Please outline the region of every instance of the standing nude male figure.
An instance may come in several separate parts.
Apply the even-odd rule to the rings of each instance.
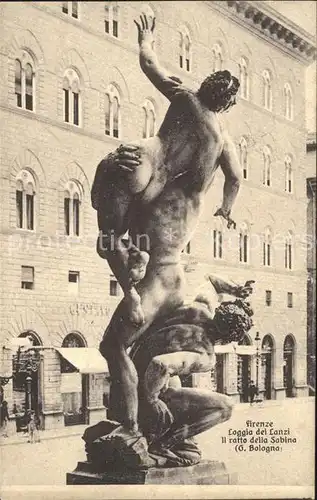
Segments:
[[[154,19],[150,28],[147,16],[141,16],[141,25],[137,23],[139,35],[140,63],[142,70],[159,91],[169,99],[171,103],[164,120],[156,136],[122,148],[99,164],[92,190],[92,204],[98,211],[98,221],[104,245],[98,246],[98,253],[107,260],[123,289],[125,297],[116,309],[100,345],[100,351],[107,360],[111,378],[110,405],[113,394],[122,407],[120,412],[125,416],[122,432],[135,433],[138,429],[137,417],[138,413],[137,374],[133,363],[127,353],[127,348],[144,333],[156,318],[182,305],[184,301],[184,279],[181,261],[181,252],[192,236],[202,211],[204,199],[219,164],[225,176],[222,207],[215,213],[228,220],[228,228],[235,223],[230,218],[230,212],[239,189],[241,177],[240,168],[234,144],[221,124],[218,114],[235,104],[239,81],[227,71],[217,72],[206,78],[197,92],[185,88],[177,78],[169,77],[159,64],[153,48]],[[139,235],[146,235],[150,246],[147,259],[135,246],[129,249],[122,243],[123,236],[128,229],[134,243]],[[115,249],[108,247],[110,232],[115,232]]]

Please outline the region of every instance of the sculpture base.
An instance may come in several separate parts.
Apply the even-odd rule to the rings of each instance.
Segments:
[[[187,467],[159,468],[153,468],[140,470],[122,469],[121,470],[110,468],[100,472],[94,471],[91,462],[78,462],[77,468],[72,472],[66,474],[66,485],[96,485],[109,484],[113,485],[118,484],[158,484],[163,485],[168,484],[183,485],[221,485],[236,484],[236,475],[228,473],[223,462],[204,460],[198,464]]]

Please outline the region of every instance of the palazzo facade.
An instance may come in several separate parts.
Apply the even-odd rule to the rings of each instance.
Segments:
[[[143,11],[157,18],[156,51],[161,62],[171,74],[196,88],[211,71],[227,68],[241,80],[238,104],[225,118],[229,130],[236,143],[243,170],[243,185],[232,214],[237,223],[236,231],[230,230],[212,215],[221,202],[223,177],[219,171],[207,197],[205,213],[192,240],[183,253],[189,295],[200,286],[206,273],[219,274],[240,283],[253,278],[256,282],[252,302],[255,312],[255,326],[241,344],[218,351],[213,383],[218,390],[231,396],[234,401],[246,401],[249,381],[258,379],[261,394],[269,400],[307,395],[306,361],[307,349],[306,326],[307,294],[306,234],[305,115],[304,88],[306,67],[313,60],[316,50],[311,36],[262,2],[217,1],[183,2],[34,2],[1,2],[2,35],[1,46],[0,112],[2,125],[0,187],[2,203],[0,225],[1,276],[0,329],[2,398],[8,401],[9,413],[14,417],[14,404],[20,412],[25,405],[31,405],[40,416],[45,429],[98,421],[103,417],[107,403],[107,365],[98,352],[99,342],[122,293],[107,264],[98,257],[95,248],[97,233],[96,214],[90,205],[90,192],[96,167],[103,157],[122,143],[153,135],[164,117],[169,102],[146,80],[139,66],[136,28],[133,22]]]

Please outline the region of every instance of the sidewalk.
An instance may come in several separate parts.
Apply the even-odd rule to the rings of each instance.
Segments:
[[[58,429],[40,431],[40,436],[41,440],[47,440],[59,438],[64,438],[76,436],[82,436],[88,425],[77,425],[73,426],[65,427]],[[254,403],[252,406],[253,409],[258,409],[285,405],[290,407],[294,404],[301,404],[309,402],[310,403],[315,404],[315,397],[303,397],[301,398],[287,398],[283,400],[268,400],[258,403]],[[27,443],[28,439],[28,434],[21,433],[15,434],[5,438],[0,435],[0,446],[13,445]],[[234,411],[250,411],[250,403],[239,403],[234,406]]]
[[[88,425],[76,425],[74,426],[64,427],[60,429],[55,429],[49,430],[39,431],[41,441],[59,438],[65,438],[75,436],[82,436]],[[14,434],[7,437],[0,436],[0,447],[8,445],[13,445],[27,443],[28,441],[28,433],[19,432]]]
[[[283,406],[281,405],[291,406],[294,404],[312,403],[315,404],[315,397],[309,396],[310,397],[287,398],[279,400],[265,400],[261,402],[253,403],[252,408],[266,408],[276,406]],[[246,410],[250,408],[250,403],[239,403],[234,406],[234,410],[239,410],[237,411]]]

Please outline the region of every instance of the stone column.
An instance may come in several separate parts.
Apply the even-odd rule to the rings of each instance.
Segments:
[[[225,385],[226,393],[232,398],[233,402],[238,403],[240,400],[239,395],[237,389],[237,355],[234,353],[227,353],[225,356]]]
[[[275,372],[274,376],[275,384],[274,382],[275,398],[278,400],[285,399],[285,392],[283,376],[283,364],[284,360],[283,353],[283,345],[276,344],[275,357]]]
[[[45,429],[61,428],[64,427],[63,407],[61,393],[61,373],[59,356],[56,350],[52,348],[44,351],[43,401],[43,407],[44,423]]]
[[[300,342],[296,342],[293,357],[294,355],[294,372],[295,386],[294,390],[295,392],[294,396],[299,397],[303,397],[308,396],[307,375],[307,363],[306,359],[307,345],[306,338],[302,337]]]
[[[7,401],[8,405],[9,420],[7,428],[7,433],[9,436],[15,433],[15,421],[13,413],[12,415],[13,401],[13,382],[10,378],[5,385],[3,380],[2,390],[3,392],[3,400]],[[1,347],[0,370],[0,376],[5,378],[6,376],[8,377],[12,376],[12,361],[13,351],[5,347]]]

